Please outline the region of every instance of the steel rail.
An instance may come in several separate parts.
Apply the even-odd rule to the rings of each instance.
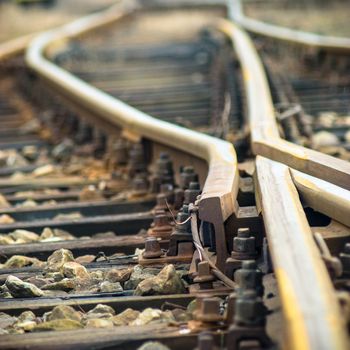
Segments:
[[[229,35],[234,44],[242,66],[247,95],[249,120],[251,131],[251,140],[254,151],[258,154],[256,165],[259,193],[258,197],[264,219],[264,223],[278,283],[283,311],[287,324],[287,343],[291,349],[345,349],[347,342],[345,330],[335,292],[320,254],[315,243],[298,195],[296,188],[300,191],[304,203],[347,225],[350,202],[349,191],[345,189],[288,167],[258,155],[264,155],[271,158],[277,154],[276,160],[312,174],[319,176],[318,172],[310,166],[309,161],[315,162],[314,152],[280,139],[273,111],[270,93],[260,62],[248,37],[235,25],[223,20],[217,27]],[[350,181],[346,183],[350,171],[350,167],[348,173],[344,171],[342,184],[350,185]],[[280,148],[288,153],[286,162]],[[301,153],[304,168],[293,157],[298,161]],[[272,153],[265,151],[272,147]],[[333,158],[328,156],[323,160]],[[261,148],[261,143],[266,148]]]
[[[220,253],[217,257],[217,267],[222,268],[226,258],[227,251],[224,227],[224,222],[235,210],[235,205],[239,182],[236,153],[231,143],[157,119],[134,108],[92,86],[51,62],[44,56],[48,51],[56,48],[70,38],[83,35],[90,31],[119,20],[131,13],[135,7],[126,9],[120,5],[109,10],[79,20],[55,30],[44,33],[35,39],[28,49],[26,56],[26,62],[38,75],[48,81],[60,92],[74,100],[79,106],[83,107],[102,119],[132,133],[156,142],[182,151],[204,160],[208,163],[209,169],[199,204],[199,215],[201,219],[214,224],[216,235],[216,247]]]
[[[0,44],[0,62],[4,61],[12,57],[22,53],[24,52],[29,44],[33,39],[37,33],[32,33],[34,34],[30,34],[26,35],[13,39],[10,40]]]
[[[319,212],[324,214],[330,217],[344,225],[350,228],[350,191],[344,189],[324,181],[298,171],[290,169],[291,175],[294,183],[301,197],[303,203]]]
[[[222,20],[215,26],[228,36],[234,46],[242,68],[245,88],[247,92],[247,100],[249,119],[251,134],[251,145],[254,153],[280,162],[300,171],[332,183],[340,187],[350,190],[350,163],[336,158],[292,143],[285,140],[280,137],[274,111],[272,99],[268,84],[267,78],[264,72],[263,67],[255,48],[251,40],[247,34],[231,22],[227,20]]]
[[[348,349],[348,344],[345,323],[342,317],[339,303],[327,270],[315,243],[313,236],[302,207],[288,167],[277,162],[258,156],[256,166],[259,200],[264,219],[264,223],[279,289],[283,313],[286,323],[286,344],[288,349]]]
[[[282,26],[270,24],[265,22],[247,17],[244,13],[241,0],[228,0],[229,13],[229,17],[238,24],[248,31],[256,34],[265,36],[287,42],[302,45],[314,47],[320,49],[325,49],[329,51],[350,51],[350,38],[344,37],[321,35],[315,33],[292,29]]]

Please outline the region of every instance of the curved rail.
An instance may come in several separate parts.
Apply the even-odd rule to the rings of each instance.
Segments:
[[[350,163],[333,157],[289,142],[281,138],[279,134],[274,111],[271,94],[268,85],[267,79],[260,60],[252,42],[247,34],[228,21],[223,20],[216,26],[229,37],[235,47],[239,59],[242,64],[242,68],[245,88],[247,92],[247,100],[249,115],[249,121],[251,133],[251,141],[252,149],[254,153],[280,162],[298,170],[332,183],[349,190],[350,188]]]
[[[350,187],[350,164],[305,148],[295,145],[280,138],[275,118],[269,89],[260,61],[248,36],[231,22],[223,20],[216,26],[232,40],[242,66],[245,88],[247,92],[248,113],[253,151],[258,155],[256,165],[260,204],[264,219],[264,223],[278,282],[283,311],[287,324],[287,343],[291,349],[345,349],[347,342],[345,330],[335,292],[314,240],[299,198],[296,186],[300,192],[306,204],[346,224],[348,223],[347,215],[350,205],[349,191],[309,175],[293,170],[289,171],[288,167],[279,163],[284,163],[291,167],[335,183],[346,188]],[[333,189],[332,196],[328,196]]]
[[[229,0],[230,18],[248,31],[257,34],[273,38],[292,43],[295,43],[310,46],[321,49],[321,48],[334,51],[350,51],[350,38],[342,37],[321,35],[309,32],[302,31],[267,23],[247,17],[243,12],[241,0]]]
[[[238,182],[239,178],[235,151],[231,143],[154,118],[130,106],[92,86],[52,63],[45,56],[46,52],[70,38],[80,36],[90,31],[119,20],[131,12],[135,7],[126,8],[119,5],[104,12],[83,18],[59,29],[45,33],[36,38],[28,49],[26,57],[27,64],[43,78],[47,80],[57,89],[73,98],[75,102],[107,121],[131,132],[158,143],[184,151],[204,160],[208,163],[209,170],[199,205],[199,214],[201,219],[214,224],[216,235],[216,246],[218,250],[217,263],[219,268],[223,267],[227,252],[223,222],[235,211],[235,203],[238,190]]]
[[[312,236],[287,167],[259,157],[257,165],[257,170],[261,195],[261,202],[264,215],[266,228],[278,277],[284,311],[288,324],[289,334],[294,348],[303,349],[343,348],[346,338],[340,316],[339,308],[329,279]],[[235,151],[230,143],[156,119],[91,86],[50,62],[45,56],[46,52],[71,37],[78,36],[103,25],[105,20],[110,23],[123,17],[128,12],[120,9],[112,13],[111,11],[89,17],[57,30],[43,34],[34,41],[27,53],[26,60],[30,67],[64,94],[69,95],[82,106],[90,110],[101,118],[148,139],[192,154],[207,161],[209,165],[209,171],[199,206],[199,215],[202,220],[214,223],[218,252],[225,243],[223,222],[234,212],[234,205],[238,188],[238,175]],[[250,84],[255,82],[252,78],[247,86],[249,97],[257,103],[256,107],[250,110],[250,114],[258,110],[261,99]],[[300,279],[307,286],[312,281],[320,296],[315,298],[312,288],[300,288]],[[273,144],[278,138],[277,131],[270,143]],[[241,41],[246,51],[247,41]],[[246,80],[250,73],[246,68],[245,73]],[[243,48],[236,45],[238,53]],[[223,257],[218,257],[219,266]],[[273,114],[266,113],[273,120]],[[231,27],[239,33],[239,28]],[[245,55],[241,55],[240,60],[245,59]],[[300,343],[294,341],[301,338]],[[298,306],[294,313],[294,306]],[[253,63],[248,60],[247,64]]]
[[[24,52],[29,44],[37,34],[27,34],[29,35],[22,36],[5,42],[0,44],[0,62],[10,58],[16,55]]]

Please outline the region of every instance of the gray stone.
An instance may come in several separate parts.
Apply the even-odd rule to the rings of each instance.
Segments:
[[[192,319],[191,314],[190,314],[185,310],[177,308],[176,308],[172,310],[171,309],[171,314],[172,313],[174,317],[177,322],[182,323],[190,321]]]
[[[112,283],[108,281],[105,281],[100,284],[100,291],[103,293],[121,292],[124,290],[119,282],[113,283]]]
[[[4,214],[2,215],[0,215],[0,224],[10,224],[15,222],[15,221],[10,215]]]
[[[156,276],[148,278],[143,281],[139,283],[135,291],[134,290],[134,295],[156,295],[177,294],[181,294],[185,292],[185,287],[183,282],[180,277],[177,273],[174,266],[171,264],[165,266],[160,273]]]
[[[45,285],[52,282],[50,279],[41,278],[36,276],[32,276],[25,281],[29,283],[30,283],[38,287],[38,288],[42,288]]]
[[[89,315],[98,314],[108,314],[115,315],[115,310],[111,307],[107,305],[103,304],[98,304],[95,308],[91,309],[87,314]]]
[[[63,240],[73,240],[77,238],[68,232],[64,230],[60,229],[54,229],[53,232],[55,237],[57,238],[61,238]]]
[[[95,255],[85,255],[75,258],[75,261],[80,264],[85,264],[90,263],[94,261],[96,257]]]
[[[39,297],[43,295],[44,294],[42,290],[37,287],[33,284],[25,282],[14,276],[10,275],[11,276],[8,276],[5,283],[9,291],[13,297],[17,298],[34,297]]]
[[[7,260],[3,267],[4,268],[21,268],[27,266],[34,266],[38,267],[43,266],[44,263],[38,259],[20,255],[14,255]]]
[[[83,325],[77,321],[69,319],[59,319],[50,321],[40,323],[34,327],[33,331],[61,331],[78,329],[83,328]]]
[[[93,318],[95,319],[88,319],[86,322],[86,328],[113,328],[113,323],[111,320],[107,319]]]
[[[136,265],[138,266],[135,266],[128,281],[125,282],[124,287],[125,290],[131,290],[136,289],[139,283],[144,280],[148,278],[154,277],[158,272],[153,273],[153,269],[151,273],[149,269],[145,269],[140,265]]]
[[[28,243],[35,242],[39,240],[39,235],[33,232],[21,229],[18,229],[14,231],[10,233],[9,232],[9,236],[16,240],[16,241],[20,240],[22,244],[23,243]]]
[[[319,131],[312,136],[312,147],[316,149],[318,149],[324,147],[334,146],[338,146],[340,142],[336,135],[327,131]]]
[[[22,312],[18,318],[18,319],[20,322],[29,321],[34,321],[36,318],[35,314],[31,311],[26,311]]]
[[[105,276],[105,279],[112,283],[119,282],[123,282],[127,281],[130,277],[133,270],[131,269],[121,269],[113,268],[108,271]]]
[[[140,312],[139,311],[129,308],[120,313],[112,318],[113,324],[116,326],[124,326],[129,324],[136,319],[137,319],[140,314]]]
[[[28,320],[25,321],[16,323],[14,326],[14,328],[19,329],[21,329],[27,332],[32,331],[35,327],[38,324],[34,321]]]
[[[66,249],[60,249],[56,251],[51,255],[49,257],[47,260],[47,265],[45,269],[45,271],[50,272],[60,272],[63,267],[64,264],[68,262],[74,261],[74,257],[71,251],[70,251]]]
[[[10,208],[11,206],[9,202],[7,200],[4,195],[0,194],[0,208]]]
[[[175,322],[175,318],[174,317],[170,311],[164,311],[164,312],[158,309],[148,308],[145,309],[145,310],[140,313],[138,317],[134,321],[130,322],[131,327],[132,326],[141,326],[146,325],[152,323],[152,324],[157,323],[164,323]]]
[[[56,297],[60,298],[65,297],[69,294],[67,292],[60,290],[44,290],[43,293],[44,291],[44,296],[47,297],[55,297],[56,299]]]
[[[51,312],[47,319],[50,321],[61,319],[67,319],[74,320],[80,322],[81,318],[82,318],[82,314],[71,307],[66,305],[59,305],[54,308]]]
[[[14,244],[15,242],[15,240],[11,237],[9,235],[5,235],[4,234],[0,235],[0,245],[5,245]]]
[[[0,312],[0,329],[4,329],[10,326],[11,326],[16,323],[18,319],[15,317],[14,317],[2,312]]]
[[[66,292],[73,290],[75,287],[75,283],[72,279],[68,279],[66,278],[60,281],[51,283],[45,285],[40,289],[45,290],[57,290],[68,291]]]
[[[90,278],[89,274],[84,266],[83,266],[76,262],[72,261],[71,261],[64,264],[62,270],[63,268],[63,273],[66,277],[71,278]]]
[[[169,350],[171,349],[159,342],[156,342],[150,341],[145,343],[136,350]]]

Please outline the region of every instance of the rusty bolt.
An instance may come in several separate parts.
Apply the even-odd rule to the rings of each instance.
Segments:
[[[154,193],[158,193],[161,189],[161,185],[163,184],[167,184],[174,185],[174,177],[173,164],[168,154],[163,152],[160,156],[156,162],[156,167],[155,165],[154,173],[151,177],[150,179],[151,185],[151,192]]]
[[[141,195],[143,195],[147,193],[148,191],[148,184],[147,180],[143,177],[141,177],[137,176],[133,181],[132,186],[133,184],[133,188],[134,194]]]
[[[234,320],[237,325],[246,326],[264,326],[266,319],[266,309],[261,298],[257,295],[256,291],[252,290],[245,290],[242,294],[238,295],[236,300],[235,307],[235,315]]]
[[[155,212],[160,210],[167,211],[168,211],[168,209],[166,203],[166,195],[163,193],[161,193],[156,196],[156,207],[155,205],[154,210]]]
[[[194,203],[201,192],[199,183],[197,182],[192,182],[189,184],[189,188],[184,191],[184,204],[187,204]]]
[[[180,174],[180,179],[179,184],[180,182],[180,187],[184,190],[185,190],[190,187],[189,186],[191,182],[198,182],[198,176],[195,172],[193,167],[191,166],[187,166],[183,168]]]
[[[198,335],[198,345],[197,349],[200,350],[212,350],[216,349],[214,342],[214,340],[213,335],[206,331],[202,332]]]
[[[176,230],[178,233],[192,235],[191,228],[191,222],[192,221],[188,220],[190,215],[188,209],[188,205],[183,205],[181,209],[178,213],[176,218],[178,223],[176,225]]]
[[[247,290],[251,289],[256,291],[259,296],[263,296],[262,273],[258,268],[255,261],[253,260],[242,261],[242,268],[235,271],[234,275],[234,279],[236,283],[238,283],[239,288],[238,289],[238,294],[242,293]]]
[[[200,289],[204,290],[213,288],[213,283],[212,283],[215,279],[211,272],[209,263],[207,261],[203,261],[198,263],[197,268],[197,274],[193,281],[196,283],[200,283],[199,284]]]
[[[143,258],[147,259],[158,258],[163,254],[160,247],[160,244],[156,237],[147,237],[145,241],[145,250],[142,255],[143,255]]]
[[[154,220],[154,224],[152,228],[148,231],[148,236],[159,237],[165,239],[169,239],[173,229],[169,222],[169,219],[165,211],[159,211],[155,216]]]
[[[250,230],[249,228],[239,228],[236,237],[234,237],[233,242],[233,250],[231,254],[231,257],[239,260],[250,259],[256,257],[257,253],[255,247],[255,237],[251,235]]]
[[[174,184],[174,177],[173,164],[168,154],[164,152],[162,152],[159,158],[156,162],[156,172],[159,177],[160,177],[161,183],[165,183]]]
[[[215,297],[205,297],[203,298],[198,298],[197,301],[197,308],[195,312],[194,313],[194,318],[199,321],[207,323],[216,323],[221,321],[225,318],[220,314],[220,305],[221,301],[219,298]]]

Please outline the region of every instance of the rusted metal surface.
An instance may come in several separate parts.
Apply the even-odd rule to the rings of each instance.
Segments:
[[[312,237],[311,231],[297,197],[297,193],[287,167],[261,157],[257,157],[257,175],[262,209],[266,231],[282,298],[290,301],[282,303],[286,320],[289,325],[287,332],[287,342],[291,348],[346,348],[347,340],[341,320],[339,307],[331,283]],[[287,257],[284,253],[287,250],[294,252]],[[316,288],[317,294],[313,293]]]
[[[345,311],[339,308],[336,291],[342,292],[342,306],[346,305],[348,262],[348,190],[290,168],[282,164],[259,156],[256,161],[244,147],[234,149],[231,143],[211,136],[157,119],[147,113],[148,86],[142,86],[142,78],[156,84],[180,83],[192,89],[191,82],[182,77],[161,75],[158,83],[139,72],[142,65],[125,72],[134,88],[142,87],[145,100],[124,101],[102,91],[114,87],[115,75],[106,80],[106,70],[97,76],[95,86],[54,64],[50,58],[59,56],[63,46],[73,39],[89,42],[87,34],[106,25],[128,26],[124,19],[133,20],[136,8],[117,5],[113,10],[87,18],[36,38],[27,55],[28,64],[41,81],[38,85],[50,108],[57,112],[57,103],[48,98],[54,96],[67,108],[55,118],[42,119],[57,138],[63,132],[74,140],[77,151],[106,158],[107,173],[115,174],[102,183],[93,179],[94,190],[100,187],[98,200],[91,201],[91,190],[81,191],[82,171],[74,185],[60,183],[61,177],[52,180],[52,189],[67,188],[67,193],[45,193],[48,184],[23,180],[10,181],[5,177],[17,171],[9,166],[4,175],[4,198],[10,206],[0,226],[1,238],[15,240],[27,229],[31,235],[40,234],[39,242],[2,245],[0,277],[2,297],[8,298],[10,293],[15,299],[2,299],[0,310],[8,315],[4,319],[24,317],[22,311],[33,310],[38,333],[3,334],[0,348],[110,348],[135,349],[147,340],[157,340],[173,349],[194,348],[204,349],[268,348],[274,345],[297,349],[346,348]],[[269,112],[268,94],[263,83],[259,95],[256,77],[262,73],[240,50],[251,47],[237,27],[240,44],[235,47],[246,83],[244,91],[235,91],[236,103],[244,105],[247,97],[249,119],[257,110],[252,105]],[[329,174],[340,173],[331,181],[342,186],[347,179],[342,163],[320,164],[326,158],[298,161],[293,154],[286,163],[316,176],[314,164],[330,172],[322,175],[327,181]],[[61,306],[74,306],[73,314],[81,320],[79,324],[68,322],[71,331],[54,331],[49,321]],[[14,284],[19,283],[14,276],[38,284],[43,294],[20,299]],[[38,208],[12,207],[28,197],[22,192],[16,197],[23,183],[39,202]],[[90,323],[89,316],[98,303],[115,309]],[[130,308],[139,316],[126,326],[118,323],[122,313]],[[154,52],[155,58],[173,54],[180,59],[173,45],[166,45]],[[221,128],[214,135],[229,139],[227,113],[224,108]],[[274,139],[268,142],[276,149],[286,142],[279,138],[276,125],[270,122]],[[163,322],[146,324],[139,315],[155,312]],[[18,254],[28,258],[38,258],[43,261],[17,267]],[[45,235],[56,229],[66,239],[45,242]],[[58,270],[51,264],[61,255],[70,260]],[[255,142],[257,125],[251,124],[252,150],[258,153]],[[138,55],[149,55],[152,44],[132,51]],[[178,111],[170,101],[160,118]],[[55,198],[60,201],[51,206],[40,202]],[[220,29],[231,33],[230,24],[224,22]],[[179,47],[184,51],[193,50],[195,43]],[[86,276],[93,286],[79,285]],[[123,57],[129,49],[122,48],[119,53]],[[19,332],[17,319],[12,333]],[[148,276],[136,283],[140,273]],[[130,181],[121,181],[119,171]],[[164,8],[154,7],[165,17]],[[109,279],[120,282],[112,287]],[[244,162],[239,164],[235,152]],[[190,73],[193,67],[183,65]],[[152,69],[145,62],[145,71]],[[27,175],[36,170],[27,168]],[[158,104],[150,99],[149,106]],[[165,36],[165,43],[173,43]],[[224,58],[233,53],[229,49]],[[216,87],[211,93],[222,91]],[[196,298],[196,305],[189,303]],[[51,330],[43,334],[45,327]]]

